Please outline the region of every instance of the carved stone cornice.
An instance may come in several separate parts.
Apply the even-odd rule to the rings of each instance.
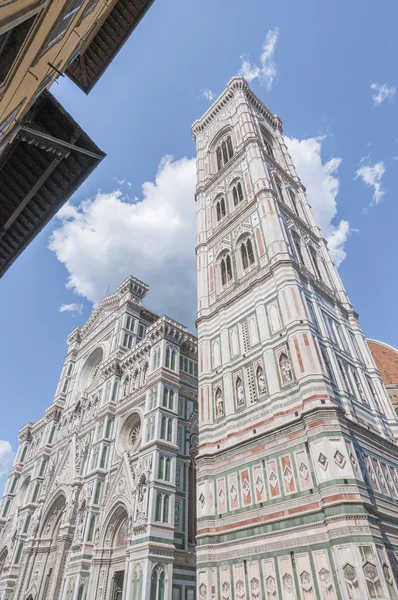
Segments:
[[[21,443],[24,441],[29,441],[31,438],[31,434],[34,424],[35,423],[29,422],[23,426],[20,430],[18,435],[18,439]]]
[[[101,366],[101,376],[105,379],[112,375],[121,375],[122,373],[120,356],[116,356],[111,358]]]
[[[268,124],[274,129],[282,131],[282,122],[278,116],[274,114],[267,108],[263,104],[255,94],[250,89],[245,79],[239,76],[234,76],[228,83],[226,89],[212,105],[201,119],[195,121],[192,127],[192,135],[194,139],[200,133],[212,122],[232,99],[236,92],[243,91],[246,97],[255,109],[259,111],[265,119]]]
[[[191,341],[193,345],[196,345],[196,337],[188,333],[187,328],[183,325],[165,316],[163,316],[150,327],[147,331],[147,338],[155,343],[161,339],[166,338],[172,342],[180,345]]]
[[[130,276],[118,287],[117,292],[119,295],[123,295],[129,293],[133,295],[139,303],[147,295],[149,288],[147,284],[137,279],[132,276]]]

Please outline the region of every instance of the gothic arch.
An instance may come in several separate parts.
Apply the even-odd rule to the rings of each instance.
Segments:
[[[19,502],[18,506],[25,504],[27,497],[27,495],[31,478],[30,474],[24,478],[22,483],[18,494],[17,497],[20,502]]]
[[[86,389],[92,386],[92,384],[98,381],[98,369],[105,356],[105,347],[101,344],[96,347],[87,357],[81,370],[79,376],[79,386],[80,390]]]
[[[128,509],[124,503],[119,500],[119,501],[110,508],[104,521],[104,524],[100,536],[98,546],[108,548],[112,548],[114,544],[116,534],[124,519],[128,518]]]
[[[208,146],[209,150],[211,153],[215,152],[216,146],[217,146],[219,142],[221,142],[223,138],[227,136],[229,134],[233,139],[233,134],[231,126],[227,124],[221,127],[214,135],[211,141]]]
[[[64,509],[66,505],[66,496],[63,490],[61,491],[58,489],[54,497],[47,502],[45,507],[40,529],[39,537],[49,537],[53,538],[60,521]]]

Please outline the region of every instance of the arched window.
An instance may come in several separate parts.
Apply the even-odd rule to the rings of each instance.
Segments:
[[[28,447],[25,445],[22,451],[21,457],[19,461],[20,462],[24,462],[26,455]]]
[[[219,170],[221,169],[223,165],[221,148],[219,146],[216,151],[217,163],[217,169]]]
[[[289,188],[288,190],[289,196],[292,206],[293,209],[298,216],[299,216],[298,208],[297,204],[297,200],[294,192]]]
[[[254,256],[252,243],[250,239],[251,238],[247,238],[241,245],[240,249],[243,269],[244,270],[248,269],[255,261]]]
[[[150,391],[149,402],[149,410],[151,410],[156,407],[157,401],[157,389],[155,388]]]
[[[170,417],[167,421],[167,441],[172,441],[172,420]]]
[[[237,182],[232,188],[232,193],[234,205],[236,207],[239,203],[243,201],[243,191],[242,187],[241,182]]]
[[[172,350],[171,357],[171,361],[170,368],[171,370],[175,370],[176,360],[176,354],[175,350]]]
[[[233,154],[233,150],[232,141],[230,136],[228,136],[227,139],[222,142],[220,146],[217,147],[216,151],[217,167],[219,171],[224,165],[226,165],[228,161],[232,158]]]
[[[273,158],[274,158],[273,148],[273,144],[271,138],[263,129],[261,130],[264,147],[266,154],[267,154]]]
[[[163,522],[167,523],[169,518],[169,495],[166,494],[164,497],[163,510]]]
[[[32,498],[32,502],[37,502],[38,497],[39,495],[40,487],[40,483],[36,483],[33,494]]]
[[[284,199],[283,193],[281,180],[278,178],[280,177],[274,176],[275,184],[279,198],[283,203]]]
[[[160,347],[158,347],[154,350],[153,359],[153,370],[157,369],[160,365]]]
[[[155,567],[152,575],[151,584],[151,600],[164,600],[165,596],[165,575],[163,570],[161,571]]]
[[[167,407],[168,405],[168,388],[166,387],[164,387],[163,394],[163,401],[162,403],[163,407]]]
[[[171,410],[175,409],[174,408],[174,392],[171,388],[169,391],[169,397],[168,408]]]
[[[155,521],[159,522],[161,521],[162,509],[162,494],[158,492],[157,494],[156,503],[155,517]]]
[[[162,418],[161,425],[161,437],[162,439],[166,439],[166,435],[167,419],[164,415]]]
[[[222,258],[220,262],[221,282],[223,287],[227,285],[231,280],[232,282],[232,267],[231,258],[229,254],[228,254]]]
[[[22,556],[23,546],[23,542],[20,542],[18,546],[18,547],[15,559],[15,564],[19,564],[21,560]]]
[[[158,477],[159,479],[163,479],[164,475],[164,463],[165,459],[164,456],[161,455],[159,458]]]
[[[353,369],[353,374],[355,382],[361,401],[366,404],[368,403],[363,389],[362,384],[358,375],[356,371],[354,370]]]
[[[216,206],[216,210],[217,222],[221,221],[226,215],[226,208],[225,201],[224,197],[222,197],[217,201]]]
[[[29,513],[26,518],[24,526],[22,533],[24,533],[24,534],[28,532],[29,527],[32,515],[33,514]]]
[[[340,359],[337,360],[338,364],[343,383],[343,387],[345,391],[352,394],[352,388],[348,378],[348,376],[345,365],[343,363]]]
[[[173,370],[175,370],[176,360],[176,353],[175,349],[171,349],[170,346],[167,346],[166,351],[166,355],[165,364],[166,368]]]
[[[141,599],[142,597],[143,576],[142,569],[140,568],[136,568],[136,569],[133,576],[132,593],[132,600]]]
[[[303,265],[305,265],[301,249],[301,240],[298,234],[294,231],[291,232],[295,252],[297,260]]]
[[[87,541],[93,541],[94,537],[95,525],[95,515],[92,515],[90,519],[88,532]]]
[[[318,263],[318,255],[315,249],[312,245],[309,245],[308,248],[311,259],[315,272],[320,280],[322,280],[322,278]]]
[[[170,473],[171,461],[170,457],[167,457],[165,460],[165,469],[164,478],[166,481],[170,481]]]

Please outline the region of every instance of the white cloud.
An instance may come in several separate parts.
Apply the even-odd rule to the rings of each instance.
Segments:
[[[108,193],[98,192],[95,198],[87,199],[77,206],[67,203],[59,212],[60,225],[54,229],[48,245],[69,273],[67,287],[95,304],[105,296],[108,288],[113,291],[130,273],[151,285],[147,304],[160,315],[166,313],[190,326],[195,319],[196,289],[195,232],[196,227],[194,193],[196,173],[195,160],[185,158],[175,161],[170,157],[165,157],[160,163],[154,182],[145,182],[142,186],[142,197],[137,201],[131,201],[118,190]]]
[[[371,96],[375,105],[378,106],[386,100],[392,100],[396,94],[396,90],[395,86],[389,86],[386,84],[372,83],[370,87],[373,91],[374,89],[376,93]]]
[[[10,441],[0,440],[0,477],[1,477],[8,473],[12,465],[14,458],[14,453],[11,446]]]
[[[211,91],[213,90],[208,89],[204,89],[203,91],[202,89],[202,96],[206,99],[210,101],[213,101],[215,97],[215,94]]]
[[[130,182],[126,179],[120,179],[116,177],[113,177],[113,179],[118,185],[122,186],[124,185],[130,188],[132,188],[132,183]]]
[[[276,76],[276,65],[273,59],[275,48],[279,35],[279,29],[277,28],[268,31],[262,48],[262,52],[260,58],[260,66],[250,62],[249,58],[245,54],[240,57],[242,61],[239,73],[241,75],[249,82],[259,77],[260,82],[265,85],[267,89],[271,89],[274,80]]]
[[[301,140],[285,136],[285,141],[299,176],[306,188],[308,199],[312,207],[314,214],[323,234],[327,240],[331,254],[338,267],[346,256],[344,245],[350,233],[349,222],[342,220],[338,225],[332,224],[337,212],[336,198],[339,190],[339,180],[337,176],[338,169],[341,163],[341,158],[335,157],[324,163],[321,156],[323,137],[314,137]]]
[[[83,304],[72,303],[70,304],[61,304],[58,310],[62,313],[63,312],[75,312],[82,313],[83,308]]]
[[[381,181],[384,174],[386,170],[385,166],[383,162],[378,162],[373,165],[369,165],[363,166],[358,169],[356,173],[355,179],[360,178],[368,186],[373,187],[373,192],[372,201],[370,204],[370,206],[379,204],[385,191],[382,187]]]

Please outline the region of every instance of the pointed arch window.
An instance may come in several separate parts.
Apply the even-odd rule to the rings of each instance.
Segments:
[[[347,372],[347,368],[345,364],[339,359],[338,358],[338,362],[339,368],[343,383],[343,387],[345,391],[352,395],[354,395],[351,383]]]
[[[170,417],[167,421],[167,441],[171,442],[172,440],[172,420]]]
[[[221,148],[219,146],[216,151],[217,163],[217,167],[219,171],[222,168],[223,164]]]
[[[243,201],[243,189],[240,181],[239,180],[232,188],[232,193],[234,205],[234,207],[238,206],[239,203]]]
[[[168,388],[166,387],[164,387],[163,394],[163,401],[162,403],[163,407],[167,407],[168,405]]]
[[[266,154],[267,154],[273,158],[274,158],[273,147],[272,139],[270,137],[264,130],[261,130],[264,147]]]
[[[248,238],[241,244],[240,248],[242,263],[243,270],[247,270],[255,262],[253,248],[252,243],[250,238]]]
[[[166,439],[167,420],[167,419],[164,415],[162,418],[161,425],[161,437],[162,439]]]
[[[283,194],[282,183],[279,177],[275,176],[274,178],[278,196],[281,201],[284,202],[284,196]]]
[[[316,274],[318,278],[322,281],[322,277],[319,266],[318,261],[318,255],[314,247],[310,244],[308,247],[309,252],[314,269]]]
[[[220,262],[221,282],[223,287],[225,287],[231,280],[232,282],[232,265],[231,258],[229,254],[228,254],[222,258]]]
[[[15,559],[15,563],[18,564],[20,563],[22,556],[23,546],[23,542],[20,542],[18,547]]]
[[[165,575],[163,571],[158,574],[155,569],[152,575],[151,588],[151,599],[156,600],[164,600],[165,594]]]
[[[171,458],[160,455],[159,462],[158,474],[158,478],[166,481],[170,481],[170,480]]]
[[[216,206],[216,208],[217,222],[221,221],[226,215],[226,208],[225,201],[224,197],[222,197],[217,201]]]
[[[233,148],[231,136],[228,136],[216,149],[217,168],[219,170],[226,165],[228,161],[232,158],[233,154]]]
[[[169,495],[158,492],[157,495],[156,501],[155,520],[158,522],[162,522],[167,523],[169,518]]]
[[[167,345],[166,351],[165,364],[166,368],[173,370],[175,370],[176,362],[176,352],[174,348],[173,349],[168,346]]]
[[[298,262],[302,264],[302,265],[306,265],[305,264],[301,248],[301,240],[299,235],[294,231],[292,231],[292,238],[295,252]]]
[[[294,192],[290,189],[288,189],[288,192],[292,207],[296,214],[299,216],[299,215],[296,196]]]
[[[153,359],[153,370],[157,369],[160,365],[160,347],[159,347],[154,350]]]
[[[95,515],[92,515],[90,519],[88,532],[87,541],[92,542],[94,538],[95,524]]]

